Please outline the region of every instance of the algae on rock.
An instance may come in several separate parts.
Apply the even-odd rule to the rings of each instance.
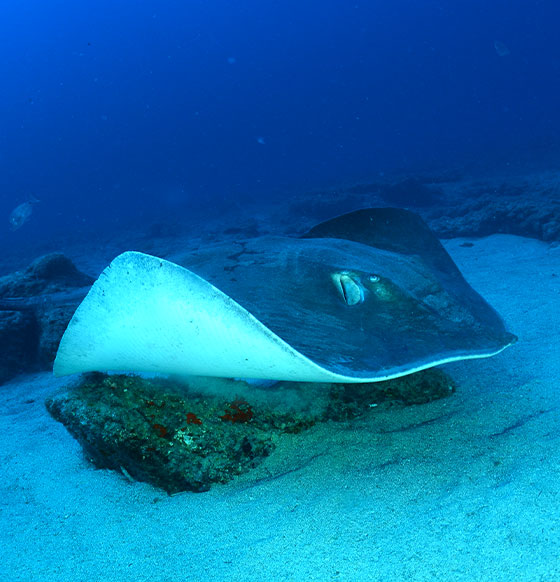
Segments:
[[[92,373],[84,375],[82,382],[46,400],[47,409],[81,444],[87,457],[96,467],[117,470],[134,480],[146,481],[171,493],[183,491],[206,491],[215,483],[225,483],[234,477],[255,467],[272,452],[282,434],[300,432],[319,422],[348,420],[365,413],[374,405],[389,401],[398,401],[410,404],[424,402],[449,395],[454,389],[452,380],[440,370],[428,370],[399,379],[371,384],[337,384],[313,385],[280,382],[267,389],[277,395],[283,391],[321,391],[325,396],[320,408],[282,409],[256,397],[252,400],[250,386],[239,380],[226,380],[232,398],[228,399],[223,394],[203,393],[200,378],[190,385],[162,379],[146,379],[139,376]]]

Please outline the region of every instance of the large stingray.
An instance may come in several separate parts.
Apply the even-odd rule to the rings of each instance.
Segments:
[[[104,370],[306,381],[371,382],[398,377],[446,362],[495,355],[515,341],[495,311],[467,283],[446,251],[419,216],[402,209],[364,209],[321,223],[301,238],[267,236],[239,242],[216,245],[174,258],[173,262],[137,252],[123,252],[105,269],[75,313],[61,341],[54,367],[55,375]]]

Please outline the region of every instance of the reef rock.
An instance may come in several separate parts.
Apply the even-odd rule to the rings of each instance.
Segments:
[[[144,481],[161,488],[171,494],[182,491],[206,492],[214,483],[224,483],[256,466],[273,451],[279,439],[286,433],[298,433],[319,422],[330,420],[345,421],[370,411],[373,404],[386,402],[419,403],[450,395],[454,390],[453,381],[440,370],[432,369],[395,380],[364,385],[312,384],[280,382],[267,389],[267,399],[257,398],[258,392],[243,381],[206,379],[197,379],[198,385],[176,383],[161,379],[151,380],[125,375],[86,374],[81,383],[47,400],[47,409],[81,444],[87,458],[97,467],[118,470],[131,480]],[[302,395],[315,390],[322,402],[320,407],[275,405],[270,396],[293,401],[293,394],[299,390]],[[211,383],[219,382],[226,388],[219,393],[201,389],[200,381]],[[224,393],[235,395],[229,400]]]
[[[38,345],[40,333],[37,321],[33,314],[28,312],[0,311],[0,385],[20,373],[34,369],[37,358]]]
[[[38,258],[25,271],[19,271],[0,278],[0,348],[2,355],[0,362],[0,383],[22,372],[49,368],[52,364],[61,337],[75,309],[93,282],[92,278],[80,272],[68,258],[58,252]]]
[[[463,236],[478,237],[499,233],[523,236],[551,242],[560,240],[560,202],[549,200],[542,200],[515,198],[495,198],[486,197],[476,200],[471,200],[443,210],[443,215],[428,217],[429,226],[442,238],[450,238]]]

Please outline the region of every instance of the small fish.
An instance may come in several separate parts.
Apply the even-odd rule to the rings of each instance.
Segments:
[[[10,228],[13,231],[17,230],[23,226],[30,218],[33,210],[33,205],[40,201],[33,196],[30,196],[29,200],[19,205],[13,209],[11,213],[9,218]]]

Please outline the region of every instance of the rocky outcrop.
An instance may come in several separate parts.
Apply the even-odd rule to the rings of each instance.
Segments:
[[[479,237],[494,234],[511,234],[538,239],[547,242],[560,241],[560,202],[552,200],[517,198],[494,198],[486,196],[477,200],[471,200],[449,207],[431,210],[428,222],[433,231],[442,238],[467,237]]]
[[[49,368],[52,364],[62,335],[76,307],[93,282],[92,278],[80,272],[68,258],[58,252],[41,257],[34,261],[27,269],[10,274],[0,278],[0,379],[1,383],[20,373]]]
[[[547,242],[560,241],[560,183],[556,175],[536,174],[519,177],[496,178],[483,180],[468,180],[457,176],[451,181],[439,181],[436,175],[407,179],[383,186],[378,184],[356,186],[347,190],[352,194],[361,193],[370,197],[361,201],[366,206],[377,205],[380,199],[384,205],[409,208],[419,213],[440,238],[479,237],[495,234],[510,234],[538,239]]]
[[[385,206],[407,208],[420,214],[439,238],[480,237],[495,234],[511,234],[533,238],[549,242],[560,241],[560,182],[557,177],[537,174],[517,178],[477,180],[469,180],[458,175],[428,175],[396,180],[386,183],[377,182],[360,184],[334,190],[317,192],[291,203],[289,213],[299,220],[283,221],[290,224],[291,231],[302,232],[318,221],[360,208]]]
[[[97,467],[117,470],[131,480],[148,482],[170,493],[185,491],[204,492],[216,483],[224,483],[255,467],[274,450],[282,435],[299,433],[319,422],[329,421],[346,421],[364,414],[382,403],[417,404],[448,396],[454,392],[453,380],[440,370],[432,369],[393,380],[371,384],[309,384],[280,382],[267,390],[266,399],[257,397],[256,389],[239,380],[220,380],[222,387],[219,393],[203,386],[203,382],[214,383],[216,379],[197,379],[198,385],[179,384],[163,379],[151,380],[126,375],[86,374],[80,383],[46,400],[47,409],[81,444],[87,459]],[[313,399],[313,407],[301,405],[311,389],[323,396]],[[271,401],[270,392],[293,404],[277,406]],[[294,407],[294,394],[300,393],[298,405]],[[224,397],[224,393],[235,395],[229,400]]]
[[[0,313],[0,384],[5,382],[17,374],[34,369],[36,365],[40,332],[37,321],[33,313],[21,311],[6,311]]]

